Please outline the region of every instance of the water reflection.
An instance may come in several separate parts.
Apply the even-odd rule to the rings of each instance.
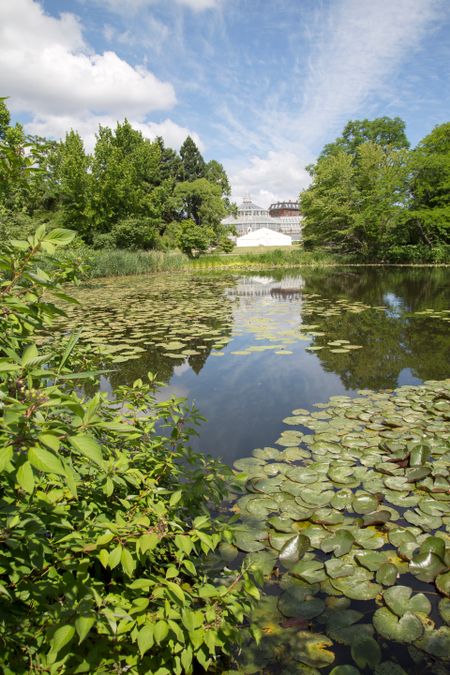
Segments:
[[[231,462],[238,457],[248,455],[253,448],[272,444],[279,434],[282,420],[295,408],[309,408],[335,394],[355,394],[358,389],[383,389],[430,379],[441,379],[450,375],[448,321],[414,314],[425,309],[444,310],[448,305],[448,270],[442,269],[327,268],[302,270],[301,275],[280,271],[255,275],[214,274],[153,279],[139,278],[102,283],[79,292],[83,311],[73,310],[72,323],[82,320],[87,330],[87,339],[123,350],[115,371],[102,385],[102,389],[109,390],[119,384],[130,383],[150,370],[169,385],[157,394],[162,398],[172,394],[187,396],[208,420],[195,443],[196,447]],[[338,348],[347,344],[356,346],[350,352]],[[306,351],[312,345],[317,351]]]

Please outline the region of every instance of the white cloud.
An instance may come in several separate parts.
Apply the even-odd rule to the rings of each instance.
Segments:
[[[202,11],[208,9],[214,9],[219,7],[220,0],[175,0],[180,4],[185,6],[195,11]]]
[[[306,188],[310,181],[310,175],[305,171],[303,158],[293,153],[270,151],[266,158],[256,157],[251,158],[249,165],[232,173],[230,178],[233,189],[233,199],[239,202],[245,194],[250,193],[253,200],[261,206],[266,207],[274,201],[281,199],[296,199],[301,189]]]
[[[259,100],[252,103],[238,116],[235,112],[229,113],[222,131],[233,145],[250,148],[259,155],[252,157],[246,167],[232,173],[231,182],[234,195],[239,198],[248,191],[267,204],[270,194],[280,198],[296,197],[301,189],[307,186],[311,179],[303,167],[312,160],[319,147],[339,134],[347,120],[358,116],[370,97],[385,93],[386,84],[412,52],[419,48],[422,40],[439,16],[442,0],[343,0],[320,7],[310,38],[312,48],[307,71],[295,72],[295,80],[291,82],[291,89],[303,93],[303,102],[299,107],[282,105],[284,80],[269,102],[262,105]],[[275,148],[264,155],[263,147]],[[300,41],[296,49],[301,50],[305,47]],[[239,100],[239,91],[234,90],[235,99]],[[263,186],[268,192],[265,200]]]
[[[331,12],[324,23],[326,27],[316,45],[315,53],[312,57],[304,91],[304,103],[302,112],[293,123],[304,141],[314,142],[324,138],[333,130],[339,131],[348,118],[357,114],[370,95],[382,91],[387,80],[410,54],[417,49],[432,21],[438,19],[441,0],[351,0],[333,4]]]
[[[102,54],[92,53],[84,40],[80,20],[71,14],[63,14],[58,18],[47,16],[40,5],[32,0],[17,0],[7,6],[0,2],[0,93],[10,97],[8,103],[11,110],[29,113],[33,117],[26,127],[27,131],[46,136],[63,137],[70,128],[78,130],[84,139],[88,148],[92,149],[99,124],[114,127],[117,120],[126,117],[149,139],[161,134],[169,146],[178,147],[189,133],[201,145],[201,141],[196,134],[168,119],[158,123],[147,121],[148,114],[153,110],[170,108],[176,103],[175,93],[171,84],[160,80],[145,67],[132,67],[111,50]],[[114,28],[106,27],[106,33],[113,36]]]
[[[75,16],[64,14],[58,19],[45,15],[40,5],[32,0],[15,0],[14,3],[0,3],[0,90],[11,97],[11,106],[17,110],[34,111],[38,114],[71,113],[89,110],[99,113],[113,112],[120,115],[145,114],[156,109],[166,109],[172,107],[176,101],[174,89],[170,83],[161,81],[151,72],[143,67],[133,67],[110,50],[102,54],[90,53],[83,39],[80,23]]]

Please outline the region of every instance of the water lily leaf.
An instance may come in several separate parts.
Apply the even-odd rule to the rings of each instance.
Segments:
[[[421,593],[412,595],[412,590],[410,587],[399,585],[386,589],[383,594],[384,601],[390,610],[400,617],[401,617],[407,612],[418,612],[428,615],[431,610],[431,604],[427,597]]]
[[[261,550],[265,548],[265,545],[259,540],[255,538],[255,533],[248,531],[236,531],[235,534],[235,544],[241,551],[248,552],[253,552]]]
[[[366,528],[358,530],[355,535],[355,540],[362,548],[367,549],[373,550],[378,549],[383,547],[385,543],[385,537],[383,534],[373,527],[366,527]]]
[[[347,597],[354,600],[368,600],[373,599],[381,592],[382,588],[380,585],[366,580],[354,580],[354,577],[348,577],[346,578],[330,579],[331,585],[342,593]]]
[[[355,553],[355,560],[361,565],[372,572],[376,572],[386,561],[386,552],[365,551]]]
[[[431,467],[418,466],[420,467],[413,467],[406,469],[405,474],[406,479],[407,477],[408,482],[416,482],[423,479],[431,473]]]
[[[323,563],[316,560],[301,560],[290,569],[290,573],[309,583],[315,583],[323,581],[326,579],[326,575]]]
[[[342,523],[344,520],[344,515],[338,512],[333,509],[327,508],[320,508],[315,511],[311,517],[311,522],[327,525],[334,525]]]
[[[385,509],[382,509],[368,513],[363,516],[362,523],[363,527],[368,527],[374,525],[381,525],[387,523],[391,518],[391,512]]]
[[[353,659],[358,666],[363,669],[366,667],[372,669],[381,662],[381,650],[376,640],[372,637],[363,635],[352,642],[351,647],[351,654]]]
[[[403,491],[408,492],[409,488],[411,487],[407,480],[407,478],[403,476],[392,476],[384,478],[384,483],[387,488],[391,490],[398,491]]]
[[[411,450],[409,458],[409,462],[410,466],[422,466],[426,463],[429,458],[430,454],[430,450],[426,445],[421,444],[414,447]]]
[[[438,556],[431,551],[427,551],[422,553],[419,551],[413,555],[413,557],[409,564],[409,571],[421,581],[428,582],[434,581],[434,579],[448,568]]]
[[[300,601],[293,595],[287,592],[280,596],[278,604],[279,611],[286,617],[298,617],[306,620],[310,620],[320,615],[325,610],[325,603],[322,599],[316,598],[311,598]]]
[[[353,496],[353,492],[349,489],[344,488],[336,492],[330,503],[333,508],[340,510],[348,510],[350,506]]]
[[[318,668],[323,668],[332,664],[336,656],[327,648],[332,646],[332,641],[324,635],[313,633],[306,631],[300,631],[296,637],[297,639],[296,650],[293,655],[295,659],[310,666]]]
[[[238,549],[233,545],[226,542],[222,542],[219,547],[219,553],[222,559],[227,562],[231,562],[237,557],[238,553]]]
[[[410,643],[414,642],[421,637],[424,631],[421,621],[411,612],[407,612],[400,618],[388,609],[384,607],[376,610],[373,616],[373,624],[377,632],[383,637],[388,640],[394,640],[399,642]]]
[[[415,643],[416,646],[431,655],[440,659],[450,661],[450,627],[444,626],[437,630],[427,629],[422,638]]]
[[[422,542],[419,549],[420,553],[425,553],[429,551],[437,555],[442,560],[444,560],[445,552],[445,544],[444,540],[439,537],[433,536],[429,536]]]
[[[345,529],[340,529],[332,536],[322,541],[321,547],[323,552],[328,553],[333,552],[336,557],[339,557],[349,552],[354,542],[354,537],[350,531]]]
[[[280,551],[279,556],[280,561],[284,564],[285,567],[289,567],[298,562],[311,545],[308,537],[304,535],[299,534],[286,542]]]
[[[421,512],[413,511],[408,509],[404,512],[403,516],[405,520],[416,526],[420,527],[423,531],[434,531],[438,529],[442,526],[442,521],[440,517],[432,516],[427,515]]]
[[[354,574],[354,566],[348,563],[346,563],[341,559],[333,559],[325,561],[325,566],[328,576],[332,578],[335,578],[351,576]]]
[[[439,612],[443,620],[446,624],[450,625],[450,599],[448,598],[444,598],[440,600],[439,605]]]
[[[388,562],[381,565],[376,574],[376,582],[385,586],[393,586],[396,582],[398,574],[398,568],[393,564]]]
[[[267,522],[276,530],[283,533],[293,533],[293,520],[289,518],[285,518],[277,516],[269,518]]]
[[[260,572],[263,576],[267,576],[271,574],[275,564],[276,559],[276,555],[269,551],[265,551],[261,550],[263,551],[253,552],[248,554],[245,559],[249,567],[247,568],[252,572]]]
[[[352,508],[355,513],[362,514],[366,514],[374,511],[377,509],[379,501],[374,497],[370,495],[363,495],[356,496],[352,501]]]
[[[435,581],[437,589],[444,595],[450,598],[450,572],[446,572],[448,573],[441,574],[437,576]]]
[[[345,664],[346,665],[341,665],[334,667],[330,673],[330,675],[360,675],[360,670],[354,666]]]

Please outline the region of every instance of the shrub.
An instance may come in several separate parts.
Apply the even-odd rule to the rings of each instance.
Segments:
[[[0,532],[0,664],[5,675],[28,673],[192,673],[199,663],[205,670],[223,670],[221,662],[239,642],[241,625],[258,591],[245,568],[227,570],[218,556],[210,559],[222,541],[232,539],[231,527],[209,511],[217,508],[228,488],[228,469],[214,460],[192,452],[187,443],[199,419],[196,409],[188,409],[182,399],[155,402],[153,376],[117,390],[113,402],[100,392],[88,397],[82,382],[98,378],[98,371],[79,372],[86,355],[78,347],[79,334],[38,347],[35,336],[51,326],[53,317],[63,312],[55,302],[72,301],[60,284],[74,275],[67,263],[54,258],[55,250],[73,239],[70,231],[57,229],[47,234],[43,226],[26,241],[14,241],[0,259]]]

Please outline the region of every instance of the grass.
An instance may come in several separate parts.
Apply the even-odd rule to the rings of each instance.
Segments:
[[[343,256],[337,256],[320,250],[306,251],[297,247],[249,247],[247,248],[235,248],[231,254],[212,254],[206,255],[192,261],[191,266],[196,269],[223,268],[247,268],[296,267],[309,265],[313,266],[342,264],[349,261]]]
[[[105,250],[97,250],[89,249],[83,256],[89,268],[88,275],[91,278],[113,276],[123,276],[154,273],[186,269],[189,263],[188,257],[179,251],[137,251],[117,249]]]

